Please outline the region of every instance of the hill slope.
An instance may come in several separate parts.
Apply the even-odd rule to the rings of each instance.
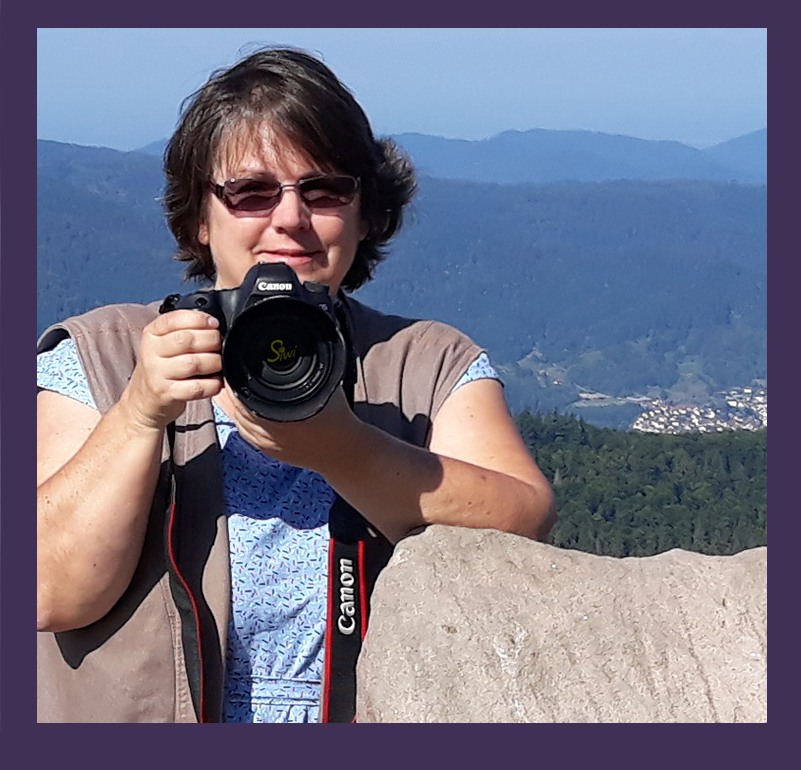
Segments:
[[[160,199],[162,188],[160,165],[155,159],[139,153],[123,153],[103,148],[91,148],[45,141],[37,141],[37,332],[59,319],[108,302],[152,300],[179,286],[181,270],[171,257],[175,243],[164,222]]]
[[[722,182],[620,182],[500,185],[423,178],[406,226],[392,246],[392,256],[377,269],[377,281],[361,289],[357,296],[386,311],[439,319],[460,327],[488,349],[504,373],[513,409],[562,407],[576,398],[579,387],[617,395],[685,383],[701,393],[766,377],[766,187]],[[38,327],[105,302],[150,301],[180,288],[181,267],[171,259],[174,245],[162,218],[160,160],[145,154],[38,142]]]
[[[704,154],[715,161],[742,170],[747,173],[753,174],[757,180],[766,181],[767,175],[767,129],[762,129],[703,150]]]

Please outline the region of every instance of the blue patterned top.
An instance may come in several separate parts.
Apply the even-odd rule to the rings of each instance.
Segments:
[[[321,475],[274,460],[245,442],[228,416],[214,403],[214,412],[220,446],[230,544],[232,607],[228,631],[226,679],[223,710],[223,722],[318,722],[321,692],[326,614],[328,558],[328,515],[336,494]],[[72,339],[63,340],[53,350],[37,355],[37,386],[64,394],[95,408],[94,402]],[[499,378],[485,353],[478,356],[453,389],[475,379]]]

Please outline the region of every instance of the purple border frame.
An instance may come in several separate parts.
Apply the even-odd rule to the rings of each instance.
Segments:
[[[0,383],[0,453],[2,460],[0,547],[0,732],[4,756],[24,756],[33,766],[73,758],[85,766],[137,767],[157,751],[166,758],[174,756],[206,766],[218,761],[274,763],[286,759],[304,766],[318,758],[336,762],[406,764],[424,755],[423,766],[437,762],[483,766],[519,758],[537,764],[545,759],[575,768],[587,762],[628,766],[635,764],[753,765],[781,747],[783,727],[789,677],[777,677],[773,691],[775,711],[773,741],[765,733],[745,735],[743,728],[714,736],[704,727],[674,726],[680,732],[659,741],[652,725],[633,726],[626,735],[597,727],[591,739],[566,736],[567,725],[551,726],[546,737],[540,725],[485,725],[467,732],[463,726],[405,726],[415,730],[414,742],[392,743],[372,730],[360,733],[357,745],[352,734],[327,737],[326,743],[304,742],[301,755],[292,736],[273,737],[269,742],[254,729],[238,736],[237,744],[215,740],[206,729],[192,739],[180,741],[175,732],[149,733],[147,740],[126,741],[119,725],[92,726],[71,730],[68,726],[40,727],[59,735],[35,733],[33,615],[26,587],[33,584],[34,519],[26,490],[34,487],[34,402],[25,377],[17,376],[34,342],[14,332],[34,327],[35,244],[34,163],[36,22],[48,27],[138,25],[151,18],[159,25],[187,22],[185,10],[146,0],[133,6],[94,2],[61,5],[54,9],[8,0],[0,6],[0,46],[3,110],[0,126],[0,260],[0,333],[4,363]],[[317,26],[385,25],[429,27],[466,26],[525,27],[547,23],[558,28],[577,16],[607,27],[626,20],[634,27],[654,26],[657,21],[686,19],[695,26],[724,19],[731,26],[765,26],[765,20],[739,13],[729,4],[702,8],[697,4],[671,5],[668,14],[641,4],[566,6],[564,14],[547,7],[517,3],[495,4],[490,13],[463,3],[442,7],[416,1],[412,4],[350,3],[337,8],[325,3],[319,11],[307,2],[294,13],[257,3],[240,2],[236,7],[285,27],[313,17]],[[784,532],[796,519],[786,493],[795,447],[787,447],[786,428],[774,420],[774,462],[771,489],[783,512],[781,546],[792,539]],[[773,340],[788,336],[783,350],[795,350],[792,321],[781,317],[786,304],[780,301],[777,293],[794,289],[791,278],[772,282]],[[220,4],[192,4],[193,21],[210,26],[220,20]],[[774,583],[774,598],[793,590],[795,576],[780,576]],[[782,407],[790,389],[779,377],[771,391]],[[792,241],[788,241],[785,258],[772,263],[781,272],[791,270]],[[792,600],[780,604],[779,623],[796,607]],[[780,101],[793,104],[791,80]],[[783,191],[775,200],[794,201],[798,195]],[[785,185],[777,166],[772,183]],[[785,355],[776,361],[782,367],[791,356]],[[81,729],[94,730],[92,734],[77,734]],[[780,69],[790,72],[789,61]]]

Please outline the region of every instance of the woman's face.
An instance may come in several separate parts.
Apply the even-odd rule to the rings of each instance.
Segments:
[[[258,262],[284,262],[294,270],[302,282],[311,280],[329,285],[332,294],[336,293],[351,265],[360,241],[367,235],[367,227],[360,214],[360,196],[341,208],[311,211],[300,197],[296,187],[283,191],[277,204],[268,214],[251,214],[229,211],[221,200],[210,192],[207,197],[204,216],[198,231],[199,242],[210,247],[217,274],[215,289],[239,287],[248,270]],[[305,177],[325,172],[282,137],[263,131],[260,140],[224,148],[215,166],[213,182],[220,184],[227,180],[254,177],[268,177],[284,184],[297,182]]]

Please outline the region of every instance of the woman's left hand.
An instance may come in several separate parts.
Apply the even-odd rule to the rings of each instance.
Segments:
[[[272,458],[291,465],[310,469],[322,473],[332,453],[340,454],[348,451],[348,446],[356,440],[361,422],[351,410],[341,387],[337,389],[321,412],[304,420],[292,422],[282,422],[263,419],[244,406],[227,383],[221,398],[224,409],[234,421],[242,437],[252,445]]]

